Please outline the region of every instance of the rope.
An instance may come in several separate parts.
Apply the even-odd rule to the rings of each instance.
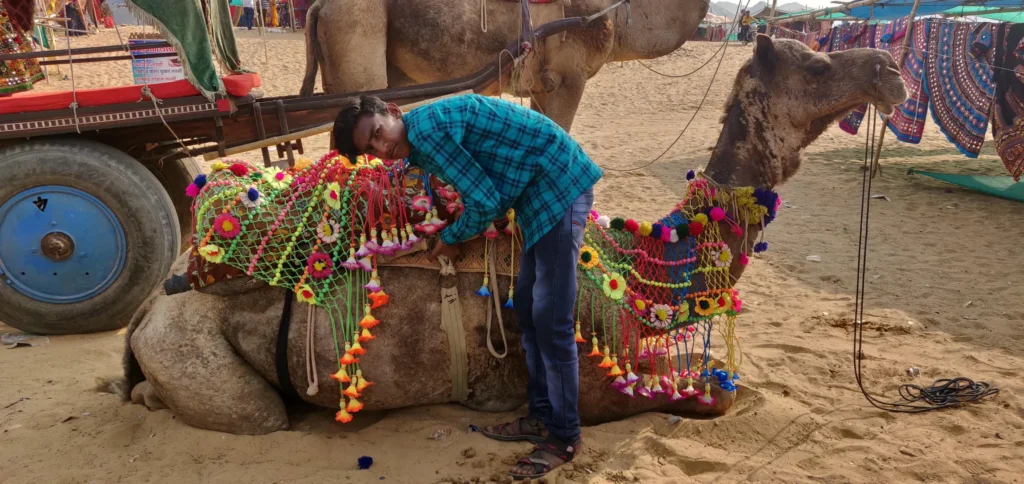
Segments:
[[[641,60],[636,60],[639,64],[655,74],[668,78],[685,78],[699,71],[710,63],[717,55],[720,52],[724,49],[727,44],[724,41],[717,51],[705,62],[700,66],[688,73],[680,75],[672,75],[663,73],[656,70],[646,64]]]
[[[458,402],[464,401],[468,396],[469,392],[468,383],[468,356],[465,341],[465,333],[460,302],[458,292],[457,280],[454,285],[447,287],[441,286],[441,312],[442,328],[446,333],[449,345],[450,355],[450,374],[452,381],[451,400]],[[447,257],[439,256],[440,276],[457,276],[453,263]]]
[[[878,117],[872,112],[874,108],[869,105],[870,129],[865,142],[859,236],[858,245],[853,337],[853,363],[855,379],[861,392],[871,405],[882,410],[897,413],[919,413],[944,408],[960,406],[965,403],[978,401],[986,397],[998,394],[1000,390],[986,382],[975,382],[969,378],[961,377],[935,380],[932,385],[923,387],[912,384],[901,384],[898,391],[903,401],[884,401],[870,395],[865,388],[862,377],[864,317],[869,225],[873,176],[870,175],[876,136],[878,128]]]
[[[729,35],[731,34],[734,26],[731,26],[724,39],[720,48],[721,56],[706,90],[698,106],[693,114],[680,133],[664,151],[652,160],[644,164],[629,168],[624,169],[602,166],[603,169],[615,172],[627,172],[642,169],[651,166],[662,158],[678,143],[701,110],[705,103],[723,62],[725,58]],[[627,0],[621,0],[613,6],[617,6]],[[744,10],[749,6],[750,0],[747,0]],[[738,3],[736,14],[738,15],[740,8]],[[713,59],[715,55],[713,55],[705,65]],[[698,70],[704,67],[703,65],[696,70]]]
[[[486,33],[488,30],[488,22],[486,0],[480,0],[480,10],[481,26],[482,32]]]
[[[486,339],[488,349],[491,355],[498,359],[504,359],[508,353],[508,345],[505,332],[501,310],[501,306],[497,283],[497,276],[495,268],[496,263],[495,258],[494,251],[490,251],[488,255],[490,259],[487,263],[491,288],[491,297],[493,304],[493,312],[490,304],[487,305],[487,332]],[[500,354],[494,349],[491,337],[491,331],[493,324],[493,313],[497,316],[499,330],[503,341],[504,352]]]
[[[318,394],[318,377],[315,358],[315,342],[314,338],[315,332],[314,328],[316,317],[316,305],[308,305],[306,349],[305,353],[307,377],[307,387],[306,394],[311,397]]]
[[[78,134],[81,134],[80,124],[77,112],[79,105],[77,101],[77,91],[74,72],[73,61],[73,57],[71,51],[71,46],[70,33],[65,32],[68,54],[68,58],[72,88],[73,100],[69,107],[73,112],[76,130]]]

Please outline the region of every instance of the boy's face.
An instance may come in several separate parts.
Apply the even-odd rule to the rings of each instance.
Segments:
[[[371,155],[381,159],[395,160],[407,158],[411,152],[411,148],[401,116],[401,109],[392,104],[388,104],[388,114],[374,114],[370,116],[363,116],[358,119],[353,129],[353,143],[358,152]]]

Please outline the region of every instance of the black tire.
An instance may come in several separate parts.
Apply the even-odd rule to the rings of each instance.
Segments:
[[[181,246],[180,230],[174,205],[157,178],[140,163],[121,151],[97,142],[78,139],[49,139],[22,143],[0,150],[0,173],[4,174],[0,188],[0,208],[12,198],[23,197],[27,190],[56,186],[93,197],[114,217],[107,222],[117,228],[109,233],[123,233],[123,244],[118,252],[120,272],[113,268],[104,286],[96,285],[94,294],[76,302],[46,302],[44,297],[30,297],[9,282],[18,276],[12,273],[0,276],[0,302],[0,321],[26,332],[51,335],[85,333],[118,329],[126,324],[135,310],[165,277]],[[56,293],[56,288],[73,286],[75,274],[61,274],[49,294]],[[40,244],[36,234],[13,240],[24,251],[30,248],[27,244]],[[111,258],[110,251],[99,251],[95,258]],[[0,265],[5,266],[21,262],[0,260]],[[23,207],[18,199],[7,206]],[[60,285],[63,277],[68,277],[64,287]],[[88,256],[83,246],[81,256]],[[76,207],[73,202],[61,205]],[[0,218],[0,229],[6,223]]]
[[[181,160],[168,161],[158,164],[146,165],[157,178],[168,193],[175,208],[180,227],[181,244],[179,253],[187,249],[190,244],[189,237],[191,233],[191,207],[192,199],[185,194],[186,187],[203,171],[200,165],[192,159],[179,159]]]

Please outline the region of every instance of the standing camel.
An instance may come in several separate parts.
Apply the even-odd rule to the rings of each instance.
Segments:
[[[498,61],[503,48],[520,36],[521,17],[519,0],[320,0],[308,10],[306,36],[306,70],[300,96],[312,96],[318,67],[322,68],[322,82],[325,93],[334,94],[364,91],[451,80]],[[516,72],[519,83],[500,86],[508,94],[531,98],[531,107],[547,116],[567,131],[571,128],[586,83],[607,62],[657,58],[673,52],[692,36],[709,9],[706,0],[631,0],[629,9],[622,5],[587,26],[539,41],[535,53]],[[551,3],[530,4],[531,17],[535,27],[561,18],[593,15],[612,5],[616,0],[556,0]],[[489,95],[500,95],[497,83],[484,92]],[[501,55],[501,62],[512,62],[512,55]]]

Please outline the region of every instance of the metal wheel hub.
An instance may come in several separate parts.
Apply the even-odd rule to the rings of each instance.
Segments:
[[[32,188],[15,195],[0,206],[0,282],[35,300],[51,303],[73,303],[90,299],[108,288],[122,272],[128,254],[124,230],[116,216],[104,203],[84,191],[72,187],[52,185]]]

